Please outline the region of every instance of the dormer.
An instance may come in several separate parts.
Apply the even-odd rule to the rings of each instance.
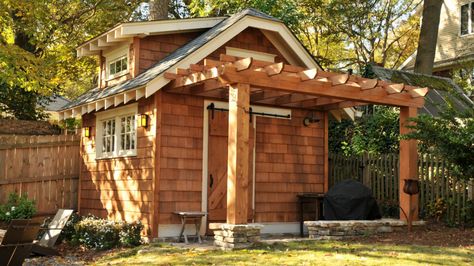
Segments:
[[[135,77],[186,43],[190,41],[206,30],[213,27],[225,18],[220,17],[215,18],[203,18],[176,20],[167,20],[140,22],[131,22],[119,24],[108,31],[82,44],[76,48],[78,57],[87,56],[99,56],[98,88],[103,88],[117,84]]]

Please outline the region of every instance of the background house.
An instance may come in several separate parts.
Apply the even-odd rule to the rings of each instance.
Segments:
[[[434,62],[433,74],[446,77],[452,77],[451,70],[462,71],[461,75],[472,85],[474,85],[474,1],[470,0],[444,0],[441,9],[440,20],[436,50]],[[413,70],[416,56],[416,52],[411,56],[402,64],[401,69],[406,70]]]

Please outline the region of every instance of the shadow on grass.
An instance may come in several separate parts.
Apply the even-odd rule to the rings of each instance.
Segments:
[[[240,250],[232,251],[184,249],[161,243],[147,245],[120,252],[102,259],[99,263],[108,264],[115,264],[138,265],[142,264],[163,265],[185,264],[202,265],[232,265],[236,264],[253,265],[294,265],[320,263],[324,265],[330,265],[335,262],[344,262],[344,264],[415,264],[448,265],[470,264],[474,262],[474,250],[450,248],[418,246],[348,243],[340,241],[303,241],[301,242],[275,243],[270,245],[261,243],[247,250]]]

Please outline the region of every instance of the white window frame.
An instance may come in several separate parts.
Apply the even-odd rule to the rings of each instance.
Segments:
[[[107,80],[111,80],[127,74],[130,72],[130,53],[129,48],[130,48],[128,44],[124,45],[107,53],[104,53],[105,60],[106,62],[105,66],[106,70],[106,78]],[[110,74],[110,64],[111,64],[118,61],[124,59],[122,58],[126,57],[127,67],[127,69],[121,71],[114,74]]]
[[[111,110],[96,113],[96,159],[102,159],[122,157],[136,156],[138,143],[137,141],[138,121],[138,104],[134,103],[129,105]],[[128,150],[120,150],[121,124],[121,118],[126,116],[130,116],[133,115],[135,119],[135,130],[134,139],[135,145],[134,149]],[[103,142],[102,136],[103,132],[103,127],[102,122],[105,120],[110,120],[115,119],[115,131],[114,133],[115,137],[114,148],[113,152],[105,153],[102,152]]]
[[[458,7],[460,8],[459,11],[459,33],[461,37],[472,35],[474,34],[474,29],[473,25],[474,21],[473,13],[474,5],[474,1],[472,2],[470,2],[462,4]],[[468,22],[467,29],[468,33],[463,34],[461,28],[462,30],[462,7],[464,6],[467,5],[468,7],[468,19],[467,24]]]

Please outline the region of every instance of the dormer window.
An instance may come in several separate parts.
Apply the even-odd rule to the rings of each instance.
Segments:
[[[124,75],[128,73],[130,68],[128,64],[129,64],[129,45],[125,45],[118,48],[108,53],[104,54],[106,61],[106,67],[107,81]]]
[[[128,58],[126,55],[114,60],[109,63],[109,77],[113,77],[121,75],[125,73],[128,69]]]
[[[474,2],[472,2],[461,6],[461,13],[460,20],[461,18],[460,25],[460,34],[462,35],[473,34],[474,32]]]

